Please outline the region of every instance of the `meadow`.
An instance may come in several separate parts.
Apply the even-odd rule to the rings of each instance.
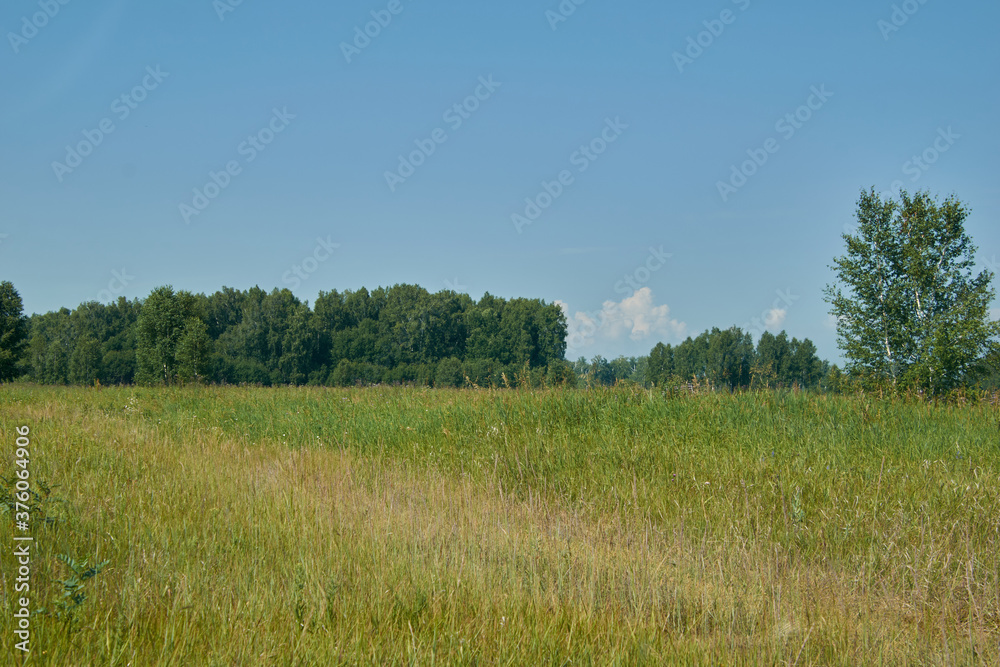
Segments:
[[[9,512],[0,517],[0,654],[5,665],[331,665],[342,664],[609,665],[613,664],[1000,665],[1000,406],[987,399],[935,404],[915,399],[780,392],[664,394],[639,388],[459,390],[381,387],[345,389],[209,387],[166,388],[70,388],[0,385],[0,432],[6,509],[13,491],[16,426],[29,426],[33,550],[31,590],[31,652],[15,650],[14,521]]]

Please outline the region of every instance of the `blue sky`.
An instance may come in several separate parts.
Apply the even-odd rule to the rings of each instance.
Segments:
[[[861,188],[927,190],[942,197],[954,193],[973,209],[968,225],[984,268],[1000,260],[1000,187],[997,176],[1000,48],[995,38],[1000,7],[970,0],[834,3],[745,0],[686,3],[584,1],[430,2],[426,0],[266,3],[259,0],[185,0],[151,5],[113,0],[9,0],[0,11],[0,78],[0,279],[14,281],[30,313],[119,296],[144,297],[157,285],[210,293],[221,287],[287,287],[311,302],[320,291],[417,282],[428,289],[533,297],[564,303],[571,323],[570,357],[646,353],[658,341],[672,342],[714,326],[781,330],[814,340],[825,358],[840,357],[822,293]]]

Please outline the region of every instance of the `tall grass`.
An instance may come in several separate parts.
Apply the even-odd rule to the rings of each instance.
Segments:
[[[986,402],[938,406],[918,401],[782,393],[712,394],[670,398],[636,389],[471,391],[383,388],[341,390],[300,388],[66,389],[7,386],[0,388],[0,430],[7,444],[2,470],[9,470],[16,424],[33,428],[32,477],[54,486],[48,505],[56,523],[35,522],[33,608],[59,597],[68,571],[57,555],[111,564],[91,580],[73,625],[47,614],[33,618],[33,651],[24,664],[246,664],[999,664],[1000,641],[1000,409]],[[13,657],[11,521],[0,516],[3,581],[0,653]]]

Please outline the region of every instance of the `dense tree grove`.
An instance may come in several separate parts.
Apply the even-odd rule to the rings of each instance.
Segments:
[[[434,294],[411,284],[373,290],[321,292],[312,309],[287,290],[265,291],[255,287],[245,291],[225,288],[209,296],[174,290],[169,286],[157,288],[142,302],[120,299],[114,304],[87,303],[72,311],[66,309],[32,317],[26,322],[27,350],[20,375],[45,384],[137,384],[158,385],[193,382],[276,384],[351,385],[358,383],[412,383],[441,386],[565,383],[576,379],[565,360],[566,319],[558,306],[531,299],[503,299],[487,294],[477,302],[467,295],[444,291]]]
[[[737,328],[710,330],[676,345],[658,343],[647,356],[564,360],[567,332],[565,316],[557,305],[530,299],[502,299],[486,293],[477,303],[468,295],[447,291],[432,294],[417,286],[402,285],[370,291],[322,292],[312,308],[287,290],[265,291],[256,287],[243,291],[227,287],[209,296],[159,287],[142,301],[120,298],[112,304],[91,303],[25,318],[20,297],[10,282],[0,283],[0,382],[19,378],[44,384],[110,385],[117,384],[168,385],[190,383],[351,386],[357,384],[414,384],[428,386],[611,386],[622,382],[667,389],[698,387],[727,391],[797,387],[831,392],[867,384],[865,374],[845,372],[818,358],[814,343],[766,331],[755,345],[749,333]],[[993,351],[970,369],[966,386],[1000,390],[1000,351]]]
[[[724,330],[715,328],[676,346],[657,344],[647,357],[621,357],[610,361],[598,356],[589,362],[581,358],[572,367],[584,384],[611,385],[624,381],[650,386],[664,387],[697,384],[727,390],[758,388],[800,387],[808,389],[831,388],[829,380],[839,371],[816,356],[816,346],[809,340],[788,339],[785,332],[775,335],[765,331],[755,349],[751,335],[735,327]]]
[[[18,375],[18,363],[22,356],[28,330],[21,299],[11,282],[0,282],[0,382],[14,378]]]

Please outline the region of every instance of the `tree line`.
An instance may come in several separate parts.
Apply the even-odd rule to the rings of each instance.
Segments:
[[[809,340],[789,339],[785,331],[775,334],[764,332],[755,347],[750,334],[737,327],[723,330],[714,328],[677,345],[658,343],[646,357],[619,357],[610,361],[598,355],[588,362],[582,357],[572,364],[574,371],[582,384],[613,385],[620,382],[630,382],[651,387],[677,387],[693,384],[731,391],[756,388],[771,388],[834,389],[840,370],[818,357],[815,345]]]
[[[764,332],[757,344],[740,328],[712,329],[675,346],[658,343],[646,357],[565,361],[567,321],[559,306],[534,299],[505,299],[486,294],[478,301],[450,290],[432,294],[417,285],[320,293],[312,309],[288,290],[223,289],[209,296],[159,287],[143,301],[120,298],[113,304],[92,303],[24,318],[20,297],[10,282],[0,282],[0,381],[18,378],[45,384],[124,384],[169,385],[177,383],[332,385],[407,383],[438,386],[611,385],[624,381],[659,388],[690,383],[729,390],[794,386],[832,391],[851,387],[941,395],[965,388],[1000,389],[1000,322],[991,319],[990,306],[995,296],[991,271],[974,272],[976,249],[963,226],[970,210],[953,196],[940,203],[924,192],[883,200],[873,189],[859,196],[854,232],[843,235],[847,251],[831,265],[837,280],[824,291],[837,323],[838,341],[847,363],[843,371],[818,358],[813,342]]]
[[[286,289],[267,292],[257,287],[244,291],[226,287],[209,296],[159,287],[143,301],[120,298],[113,304],[92,303],[26,318],[21,377],[44,384],[124,384],[163,385],[194,382],[232,384],[348,386],[358,383],[413,383],[438,386],[501,385],[529,375],[535,382],[562,383],[573,374],[564,359],[567,322],[559,306],[535,299],[505,299],[486,294],[477,302],[467,295],[446,291],[433,294],[415,285],[397,285],[387,289],[321,292],[312,308]]]
[[[564,360],[567,332],[565,315],[557,305],[533,299],[505,299],[486,294],[479,300],[447,290],[433,294],[416,285],[400,285],[372,290],[321,292],[312,309],[286,289],[267,292],[257,287],[244,291],[226,287],[209,296],[159,287],[143,300],[120,299],[110,304],[92,302],[22,319],[21,345],[5,344],[5,349],[21,348],[21,361],[5,375],[43,384],[102,385],[128,384],[159,385],[191,383],[348,386],[358,384],[417,384],[430,386],[613,385],[624,382],[650,387],[702,382],[724,389],[793,386],[816,388],[831,366],[817,357],[813,343],[765,333],[757,345],[739,328],[709,331],[675,346],[658,343],[648,356],[607,360],[600,356],[571,363]],[[10,299],[20,300],[10,283],[4,283]]]

